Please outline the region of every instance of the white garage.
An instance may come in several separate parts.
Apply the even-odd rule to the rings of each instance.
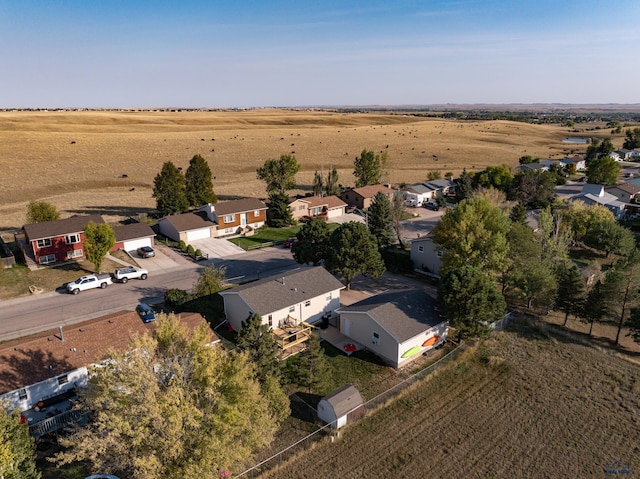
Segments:
[[[210,238],[211,236],[211,227],[187,231],[185,232],[187,238],[186,242],[189,243],[195,240]]]
[[[152,229],[145,223],[132,223],[112,228],[115,234],[116,240],[115,246],[111,249],[115,250],[122,249],[126,251],[134,251],[138,248],[145,246],[153,247],[156,235]]]
[[[183,241],[188,244],[192,241],[196,240],[209,238],[215,235],[217,224],[208,219],[206,212],[197,212],[193,213],[188,213],[166,216],[159,221],[159,230],[161,234],[175,241]]]

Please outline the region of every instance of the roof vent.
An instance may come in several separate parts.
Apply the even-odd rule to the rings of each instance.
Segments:
[[[88,350],[86,349],[83,350],[84,353],[88,353]]]
[[[84,330],[85,329],[81,328],[80,327],[79,332],[84,332]]]
[[[70,351],[75,353],[76,352],[77,352],[76,348],[70,348]]]
[[[109,323],[113,323],[113,320],[111,319],[108,320]]]
[[[16,351],[20,351],[20,348],[18,347],[14,347],[15,352]]]

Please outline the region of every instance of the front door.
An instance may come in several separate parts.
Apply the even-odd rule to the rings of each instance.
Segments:
[[[246,227],[247,223],[247,218],[246,213],[243,213],[239,216],[241,216],[241,225],[243,228]]]

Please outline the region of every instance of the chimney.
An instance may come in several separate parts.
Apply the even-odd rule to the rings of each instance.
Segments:
[[[61,341],[65,341],[63,333],[63,329],[62,326],[59,326],[60,337]]]

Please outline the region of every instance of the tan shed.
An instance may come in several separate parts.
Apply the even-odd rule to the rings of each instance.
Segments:
[[[347,384],[321,399],[318,405],[318,418],[326,424],[330,424],[332,429],[338,429],[344,426],[349,422],[353,421],[361,417],[364,413],[363,400],[358,390],[352,384]]]

